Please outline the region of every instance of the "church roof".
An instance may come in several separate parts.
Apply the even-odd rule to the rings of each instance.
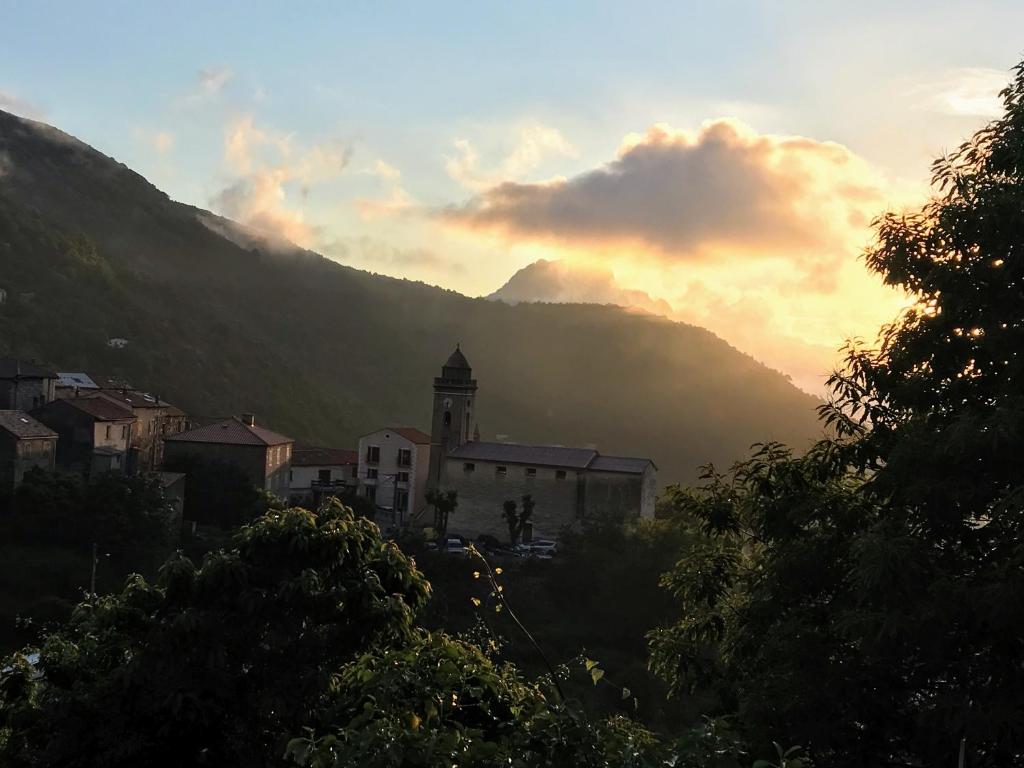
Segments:
[[[538,446],[507,443],[469,442],[452,451],[449,455],[455,458],[503,463],[559,467],[575,469],[585,469],[598,455],[596,451],[591,449],[570,448],[559,446]]]
[[[462,352],[459,343],[444,365],[445,368],[449,368],[471,370],[471,366],[465,356]]]
[[[469,442],[450,452],[449,457],[464,460],[551,467],[632,474],[643,474],[649,466],[655,466],[649,458],[604,456],[592,449],[557,446],[540,446],[509,443]]]
[[[593,470],[631,474],[642,474],[650,466],[654,466],[654,462],[648,458],[607,456],[599,455],[588,468]]]

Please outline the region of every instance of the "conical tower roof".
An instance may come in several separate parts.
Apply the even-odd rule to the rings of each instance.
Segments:
[[[455,349],[448,359],[444,366],[446,368],[466,370],[471,370],[471,367],[461,349],[461,345],[458,343]]]

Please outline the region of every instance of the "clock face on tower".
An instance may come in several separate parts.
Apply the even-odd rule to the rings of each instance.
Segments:
[[[443,402],[443,404],[446,409],[451,408],[452,404],[452,400],[450,398],[446,398]]]

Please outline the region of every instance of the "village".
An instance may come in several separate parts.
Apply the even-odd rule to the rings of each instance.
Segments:
[[[252,486],[287,503],[314,509],[331,497],[361,500],[361,507],[375,510],[374,518],[384,530],[427,529],[437,535],[439,499],[447,498],[454,508],[443,515],[440,546],[457,550],[470,541],[502,541],[528,548],[532,541],[551,552],[562,529],[601,514],[653,518],[658,470],[652,459],[605,455],[595,449],[482,440],[475,416],[478,385],[466,356],[458,345],[433,382],[430,433],[413,426],[385,426],[361,436],[355,446],[309,446],[258,422],[256,414],[246,413],[214,419],[194,417],[156,394],[135,388],[129,381],[88,372],[52,371],[31,361],[0,357],[0,504],[7,505],[29,471],[70,472],[88,479],[108,474],[150,476],[158,480],[180,526],[195,525],[184,517],[187,473],[175,470],[197,461],[235,467]],[[529,510],[513,536],[508,511],[520,504]]]

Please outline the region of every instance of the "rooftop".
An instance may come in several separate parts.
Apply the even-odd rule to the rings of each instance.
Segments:
[[[358,452],[353,450],[335,448],[313,447],[297,447],[293,449],[292,460],[292,466],[341,466],[358,464]]]
[[[469,442],[448,454],[452,458],[500,463],[554,467],[581,470],[585,469],[628,474],[643,474],[648,466],[654,466],[650,459],[629,457],[603,456],[593,449],[573,448],[558,446],[540,446],[509,443]]]
[[[107,398],[96,395],[77,397],[54,401],[66,403],[80,411],[87,414],[100,421],[118,421],[134,419],[134,415],[130,407],[113,401]]]
[[[431,439],[430,435],[414,427],[389,427],[390,431],[400,435],[416,445],[431,444]]]
[[[31,362],[24,361],[9,357],[0,357],[0,378],[4,379],[23,378],[57,378],[57,374],[41,367]]]
[[[247,425],[237,418],[230,418],[225,420],[166,437],[164,442],[184,442],[238,445],[255,445],[272,446],[293,442],[292,438],[285,436],[263,427]]]
[[[449,454],[452,458],[544,466],[561,467],[575,469],[585,469],[598,455],[597,451],[591,449],[571,448],[559,446],[537,446],[512,443],[470,442],[461,446]]]
[[[45,438],[56,438],[58,434],[24,412],[15,410],[0,410],[0,429],[20,439]]]
[[[631,474],[642,474],[650,466],[655,466],[653,461],[649,458],[629,457],[608,456],[598,455],[588,468],[593,470]]]
[[[83,372],[57,372],[57,386],[69,388],[92,389],[98,389],[99,385],[87,374]]]

